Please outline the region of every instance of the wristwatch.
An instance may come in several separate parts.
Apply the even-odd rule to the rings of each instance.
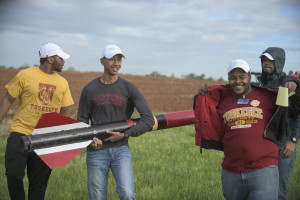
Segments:
[[[291,141],[295,143],[297,143],[298,139],[296,137],[292,137]]]

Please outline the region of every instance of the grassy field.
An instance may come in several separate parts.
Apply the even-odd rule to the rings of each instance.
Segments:
[[[224,199],[222,193],[220,175],[221,177],[221,164],[223,157],[223,152],[211,150],[203,150],[202,154],[199,153],[199,148],[194,145],[194,128],[192,125],[181,127],[146,133],[143,136],[135,138],[130,138],[130,147],[132,152],[134,172],[136,197],[140,200],[194,200],[198,199],[209,200]],[[69,163],[65,166],[60,168],[54,169],[50,178],[46,196],[46,200],[79,200],[88,199],[85,151],[78,155]],[[300,200],[300,158],[298,158],[294,167],[290,181],[289,200]],[[0,141],[0,157],[1,161],[0,170],[0,199],[4,200],[9,199],[4,171],[4,155],[7,136],[1,136]],[[108,199],[118,199],[115,189],[115,182],[110,173],[109,182]],[[25,184],[27,188],[27,178],[24,178]]]

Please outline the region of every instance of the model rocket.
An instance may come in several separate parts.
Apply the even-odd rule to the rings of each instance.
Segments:
[[[96,137],[102,140],[112,135],[106,133],[106,129],[115,132],[122,132],[134,125],[138,122],[139,118],[135,119],[128,119],[125,121],[116,122],[107,124],[90,126],[90,125],[78,121],[55,112],[43,113],[31,135],[22,136],[20,140],[20,146],[23,151],[33,151],[51,168],[55,168],[63,166],[71,160],[91,143],[93,138]],[[150,131],[152,131],[169,128],[187,125],[194,124],[194,112],[192,109],[183,111],[154,115],[155,124]]]

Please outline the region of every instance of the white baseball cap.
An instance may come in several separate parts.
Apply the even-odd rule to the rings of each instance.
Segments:
[[[40,58],[45,58],[56,55],[64,59],[68,59],[70,56],[70,55],[62,51],[62,50],[58,45],[51,43],[47,43],[43,45],[42,45],[39,52]]]
[[[102,52],[102,54],[101,58],[103,58],[104,57],[109,59],[118,54],[121,54],[123,58],[124,57],[125,59],[125,57],[122,53],[122,52],[119,46],[113,44],[110,44],[106,45]]]
[[[263,53],[260,57],[261,59],[262,56],[266,56],[268,59],[273,60],[274,60],[274,59],[271,54],[267,53]]]
[[[239,59],[235,60],[231,61],[231,62],[228,69],[228,73],[232,71],[232,70],[236,68],[240,68],[244,70],[244,71],[248,73],[248,72],[252,71],[251,70],[248,64],[245,60],[241,59]]]

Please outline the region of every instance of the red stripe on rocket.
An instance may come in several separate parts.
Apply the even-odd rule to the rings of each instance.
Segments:
[[[129,119],[125,121],[106,124],[93,126],[86,124],[60,114],[54,112],[52,113],[44,113],[41,117],[36,127],[31,135],[22,136],[20,142],[21,148],[25,151],[30,151],[34,150],[45,163],[51,168],[55,168],[63,166],[90,144],[93,137],[97,137],[100,139],[108,138],[110,135],[106,133],[106,130],[117,132],[122,132],[135,124],[140,119]],[[152,129],[152,131],[157,130],[192,124],[194,124],[194,110],[186,110],[177,112],[162,114],[154,116],[155,124]]]

